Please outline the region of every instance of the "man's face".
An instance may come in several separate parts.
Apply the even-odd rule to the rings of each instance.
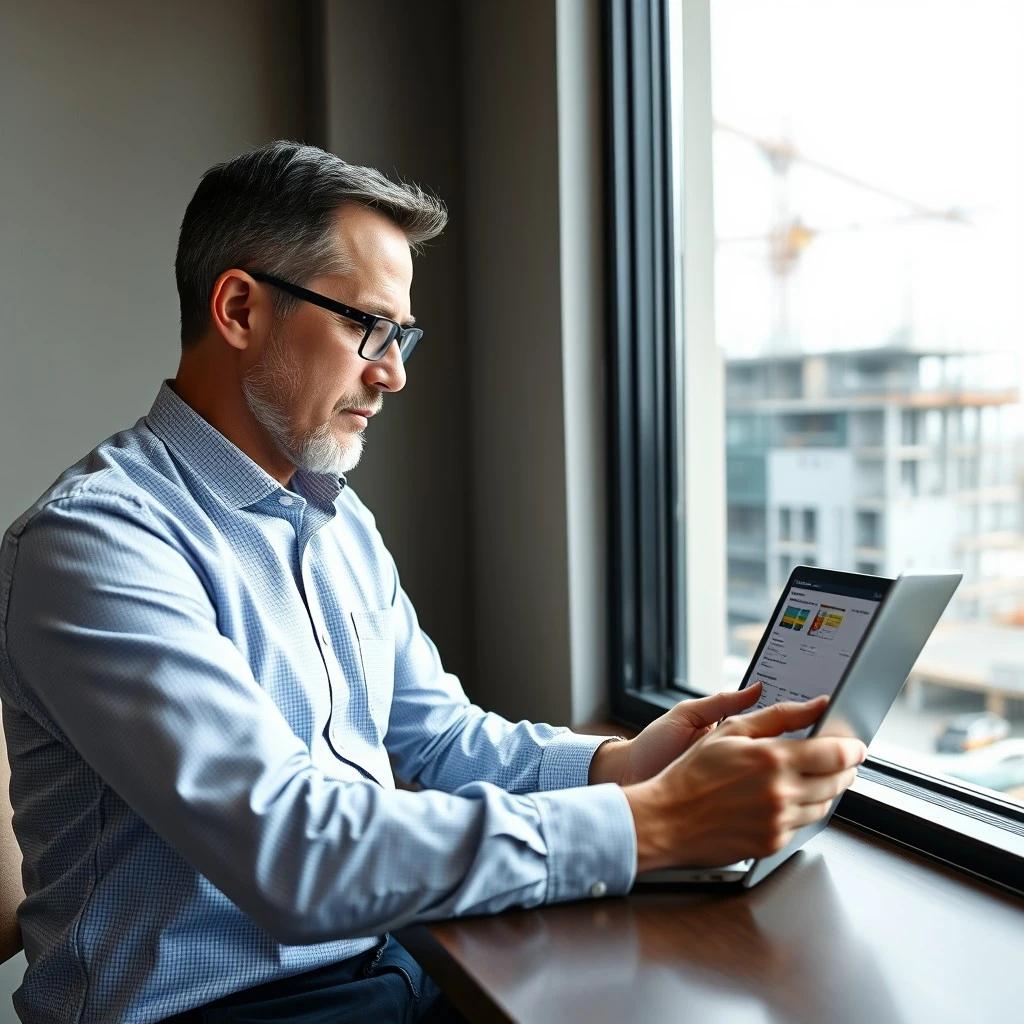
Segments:
[[[244,374],[243,389],[249,409],[295,467],[313,472],[342,474],[359,462],[368,418],[380,410],[384,393],[400,391],[406,380],[397,345],[393,343],[384,357],[373,363],[357,355],[364,327],[308,302],[298,301],[286,317],[277,321],[259,360]],[[297,283],[367,313],[384,315],[403,325],[410,320],[411,252],[404,232],[384,215],[357,205],[346,205],[336,216],[336,244],[349,263],[348,271]]]

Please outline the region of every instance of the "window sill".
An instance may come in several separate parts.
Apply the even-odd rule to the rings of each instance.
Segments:
[[[948,797],[930,800],[885,783],[885,774],[871,767],[870,761],[838,806],[837,817],[861,829],[875,834],[937,861],[1018,894],[1024,890],[1024,837],[1005,827],[977,817],[970,804]]]

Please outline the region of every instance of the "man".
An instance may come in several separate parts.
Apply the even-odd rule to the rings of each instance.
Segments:
[[[629,891],[638,868],[727,862],[776,850],[848,785],[865,750],[857,741],[772,738],[813,722],[823,705],[781,706],[714,725],[753,704],[755,690],[683,702],[628,743],[501,719],[470,704],[422,631],[374,522],[342,476],[358,462],[369,421],[406,382],[405,364],[422,333],[410,316],[411,250],[442,231],[446,213],[433,197],[314,148],[277,142],[210,169],[184,213],[176,264],[184,344],[176,378],[163,385],[147,418],[103,443],[70,470],[7,532],[0,562],[0,667],[18,839],[24,852],[25,901],[19,913],[29,966],[15,1006],[28,1022],[442,1019],[447,1010],[431,981],[387,932],[412,921]],[[391,761],[402,779],[423,787],[417,792],[395,789]]]

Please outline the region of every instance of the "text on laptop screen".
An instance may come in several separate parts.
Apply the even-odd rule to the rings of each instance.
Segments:
[[[749,670],[743,686],[762,682],[762,694],[752,711],[781,701],[806,701],[822,694],[832,694],[841,680],[881,603],[883,593],[869,581],[862,587],[804,581],[797,576],[781,602],[759,654]]]

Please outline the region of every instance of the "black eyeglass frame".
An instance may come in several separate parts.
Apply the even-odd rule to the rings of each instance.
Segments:
[[[368,361],[378,361],[384,357],[393,342],[398,342],[400,355],[403,363],[407,362],[424,333],[422,329],[414,326],[404,327],[390,318],[367,313],[316,292],[266,273],[257,271],[247,271],[254,279],[269,284],[298,298],[342,316],[364,327],[364,334],[357,351],[359,356]],[[378,356],[369,355],[364,351],[374,331],[382,323],[390,324],[386,340],[382,345]]]

